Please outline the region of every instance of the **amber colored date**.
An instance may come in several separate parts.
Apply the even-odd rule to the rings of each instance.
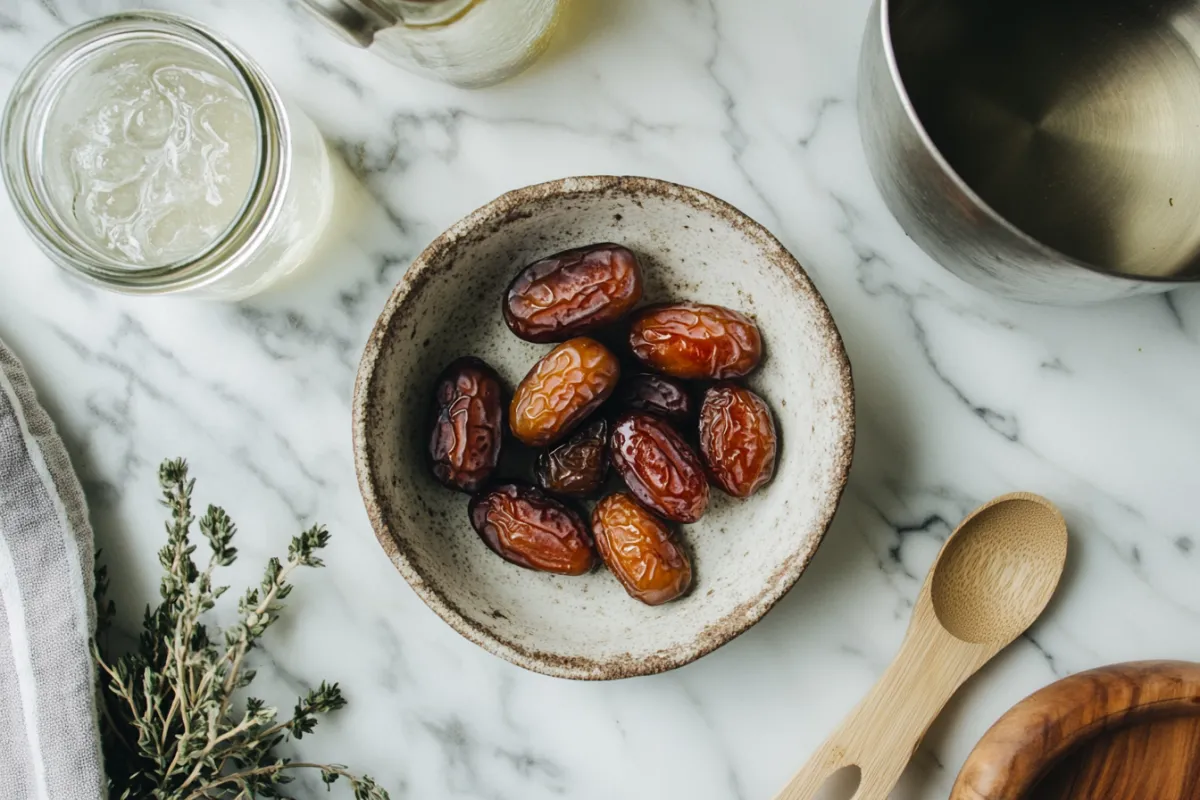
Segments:
[[[610,442],[610,453],[613,464],[632,493],[643,505],[671,521],[689,523],[697,521],[705,512],[709,499],[709,486],[699,457],[675,430],[661,418],[642,412],[631,412],[620,417],[614,427]]]
[[[721,306],[685,303],[647,307],[635,317],[630,334],[630,347],[639,360],[654,370],[677,378],[721,380],[745,376],[758,365],[762,356],[762,339],[757,325],[743,314]]]
[[[608,425],[605,420],[599,419],[578,430],[566,440],[553,448],[540,454],[535,469],[535,476],[540,487],[552,493],[578,497],[590,495],[599,491],[605,480],[609,468],[608,449]]]
[[[641,268],[635,254],[626,248],[615,244],[599,244],[563,252],[534,263],[520,272],[509,286],[503,302],[504,319],[514,334],[525,340],[538,343],[563,341],[619,319],[631,311],[641,298],[643,287]]]
[[[618,390],[617,401],[622,408],[643,411],[659,415],[677,423],[687,422],[693,415],[693,402],[690,394],[682,382],[665,376],[650,374],[638,374],[624,380]]]
[[[466,357],[452,362],[440,375],[435,386],[428,454],[431,471],[437,480],[449,488],[470,493],[476,491],[490,478],[498,463],[503,439],[503,403],[501,383],[497,373],[481,359]]]
[[[600,343],[585,337],[579,337],[560,344],[537,363],[524,378],[514,394],[509,413],[509,421],[512,432],[522,443],[536,447],[549,445],[564,437],[610,396],[615,389],[620,375],[620,368],[616,357]]]
[[[578,513],[534,487],[516,484],[506,484],[477,495],[470,502],[469,511],[472,525],[488,547],[509,562],[528,569],[565,575],[581,575],[590,571],[596,564],[596,553],[585,523]]]
[[[603,498],[593,510],[592,523],[596,546],[604,562],[631,596],[649,605],[659,605],[676,599],[687,591],[692,581],[692,568],[686,553],[673,540],[671,528],[638,504],[629,493],[619,493]]]
[[[771,411],[763,399],[748,389],[724,382],[706,391],[700,414],[700,443],[703,459],[714,482],[728,494],[741,498],[748,497],[770,481],[774,474],[778,445],[777,431]]]

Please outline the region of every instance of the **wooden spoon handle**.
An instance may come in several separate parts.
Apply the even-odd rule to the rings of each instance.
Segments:
[[[857,759],[847,760],[844,747],[831,737],[777,796],[775,800],[810,800],[815,797],[830,778],[842,768],[857,765]],[[870,772],[863,771],[857,789],[850,800],[885,800],[898,781],[907,760],[903,762],[873,765]]]
[[[875,686],[777,796],[775,800],[812,800],[828,778],[840,768],[855,765],[861,769],[861,784],[851,800],[886,800],[934,719],[961,684],[993,656],[998,647],[966,643],[953,637],[932,619],[922,619],[923,612],[932,616],[931,604],[918,602],[916,614],[900,653]]]

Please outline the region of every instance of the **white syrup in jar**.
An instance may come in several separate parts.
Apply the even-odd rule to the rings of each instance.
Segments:
[[[238,217],[255,181],[260,137],[253,108],[232,71],[205,54],[172,42],[133,42],[97,54],[70,74],[44,128],[49,192],[58,212],[91,246],[133,266],[151,269],[193,259],[214,244]]]
[[[332,153],[312,119],[281,95],[259,66],[231,42],[183,17],[149,11],[114,14],[72,28],[44,48],[22,72],[11,92],[0,125],[0,171],[22,222],[52,261],[69,272],[103,288],[135,295],[186,294],[191,297],[238,300],[263,291],[311,261],[329,232],[332,209],[336,206]]]

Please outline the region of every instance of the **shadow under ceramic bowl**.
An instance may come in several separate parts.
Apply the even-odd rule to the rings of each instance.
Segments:
[[[678,667],[707,654],[751,627],[787,592],[808,565],[832,519],[847,480],[854,442],[853,388],[848,359],[828,309],[800,265],[769,232],[729,205],[697,190],[646,178],[583,176],[511,191],[452,226],[419,256],[391,295],[367,343],[355,387],[353,433],[358,481],[376,536],[394,564],[422,599],[459,633],[492,653],[530,670],[558,677],[599,680],[651,674]],[[471,354],[490,362],[511,389],[550,347],[520,341],[505,328],[500,299],[512,276],[528,262],[561,250],[603,241],[622,243],[639,254],[646,273],[646,301],[691,300],[727,305],[756,317],[767,347],[763,365],[747,381],[772,405],[781,433],[781,451],[775,481],[748,501],[736,501],[716,491],[707,516],[680,532],[695,561],[695,586],[684,599],[653,609],[631,599],[605,569],[574,579],[528,571],[497,558],[468,524],[467,497],[438,486],[427,471],[424,451],[432,385],[439,371],[455,357]]]

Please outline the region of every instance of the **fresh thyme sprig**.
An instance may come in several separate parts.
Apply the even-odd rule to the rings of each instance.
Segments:
[[[324,566],[318,554],[330,541],[324,527],[314,527],[291,540],[286,561],[270,559],[260,585],[249,589],[238,601],[239,618],[235,626],[211,635],[202,618],[229,587],[214,585],[214,571],[235,562],[238,553],[231,543],[237,528],[225,511],[211,505],[197,524],[211,551],[202,570],[197,564],[190,534],[196,521],[192,508],[193,480],[189,479],[186,461],[173,459],[160,465],[159,480],[170,517],[166,525],[167,543],[158,553],[163,570],[158,607],[146,609],[138,645],[132,652],[115,656],[107,646],[115,607],[106,596],[109,584],[106,567],[99,567],[96,574],[97,634],[92,650],[100,672],[102,737],[111,798],[118,800],[215,800],[289,797],[284,791],[295,770],[316,769],[327,787],[344,778],[357,800],[388,800],[388,794],[370,778],[353,776],[344,765],[298,762],[279,756],[275,749],[287,739],[299,739],[315,730],[319,716],[342,708],[347,703],[337,684],[324,683],[297,700],[291,718],[279,722],[277,709],[249,696],[240,711],[235,709],[234,695],[251,684],[256,673],[245,665],[246,656],[278,618],[293,587],[288,578],[297,568]]]

